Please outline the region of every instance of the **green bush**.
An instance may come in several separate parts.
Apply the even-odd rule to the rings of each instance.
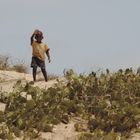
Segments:
[[[65,82],[59,81],[55,86],[48,89],[47,91],[38,87],[34,87],[31,83],[27,83],[26,85],[22,85],[19,80],[14,87],[13,91],[9,94],[5,94],[1,93],[0,101],[7,104],[4,113],[0,113],[0,122],[7,126],[7,131],[0,131],[4,136],[8,134],[12,134],[13,133],[18,136],[22,132],[29,137],[37,137],[41,131],[53,131],[53,126],[61,122],[68,124],[71,117],[80,117],[87,121],[87,130],[86,134],[82,134],[79,139],[83,140],[87,138],[93,140],[98,137],[99,140],[109,139],[112,140],[118,137],[120,137],[122,140],[128,137],[139,128],[140,120],[140,73],[138,70],[135,74],[131,69],[120,70],[115,73],[110,73],[107,69],[106,73],[97,74],[93,72],[87,75],[82,74],[78,75],[71,70],[66,73],[65,78],[66,78]],[[77,131],[83,131],[82,127],[78,125],[74,125]],[[29,100],[27,97],[30,95],[32,98]],[[22,96],[23,91],[27,96]],[[12,131],[14,126],[15,130],[16,131]]]

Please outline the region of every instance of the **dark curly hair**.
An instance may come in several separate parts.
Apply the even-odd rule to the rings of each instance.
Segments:
[[[37,31],[39,32],[35,35],[35,39],[37,39],[39,37],[43,38],[43,33],[41,31]]]

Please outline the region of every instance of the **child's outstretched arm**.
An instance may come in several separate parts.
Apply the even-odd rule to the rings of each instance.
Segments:
[[[48,51],[47,49],[46,54],[48,58],[49,64],[51,62],[49,50]]]

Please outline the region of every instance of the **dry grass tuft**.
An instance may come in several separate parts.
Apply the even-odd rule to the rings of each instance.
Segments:
[[[44,81],[44,78],[42,72],[39,70],[37,73],[37,81]],[[49,80],[53,80],[59,78],[59,76],[55,74],[53,74],[47,73],[48,79]]]
[[[17,64],[12,64],[12,58],[11,60],[10,56],[6,55],[0,55],[0,70],[7,70],[11,71],[11,70],[22,73],[28,73],[28,68],[25,64],[24,61],[19,60],[15,63]]]
[[[23,64],[17,64],[13,66],[13,70],[17,72],[24,73],[28,73],[28,69],[27,66],[26,66]]]

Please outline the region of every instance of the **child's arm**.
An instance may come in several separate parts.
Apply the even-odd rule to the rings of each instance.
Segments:
[[[47,49],[46,54],[48,58],[49,64],[51,62],[49,50],[48,51]]]
[[[33,43],[35,34],[33,33],[31,37],[31,46],[32,44]]]

